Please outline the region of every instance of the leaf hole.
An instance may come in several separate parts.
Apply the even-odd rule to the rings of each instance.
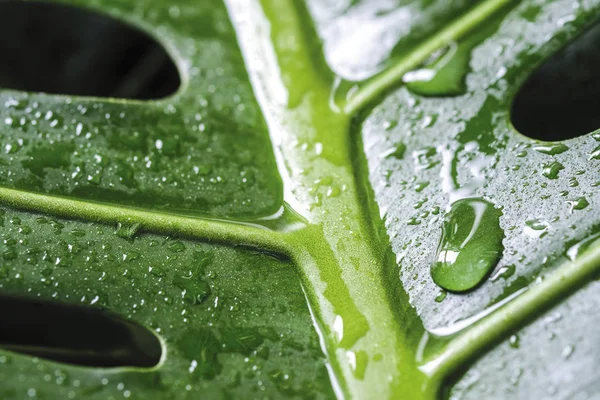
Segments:
[[[162,346],[157,336],[145,327],[96,309],[6,295],[0,295],[0,349],[24,354],[64,363],[92,367],[134,367],[149,368],[154,367],[160,362],[162,354]]]
[[[147,34],[116,19],[99,13],[71,6],[41,2],[0,1],[0,88],[54,94],[149,100],[163,98],[177,92],[181,82],[177,68],[165,48]]]
[[[600,68],[600,24],[596,24],[541,65],[528,79],[517,94],[512,106],[512,123],[517,130],[528,137],[544,141],[559,141],[578,137],[596,130],[600,127],[600,80],[597,75]]]

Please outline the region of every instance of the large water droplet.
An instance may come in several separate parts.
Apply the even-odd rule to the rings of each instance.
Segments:
[[[504,249],[502,242],[504,233],[500,226],[501,211],[495,208],[493,204],[485,200],[477,198],[466,198],[454,203],[445,218],[441,238],[438,247],[436,259],[431,268],[431,275],[435,283],[445,289],[456,292],[468,291],[478,285],[494,268],[501,257]]]

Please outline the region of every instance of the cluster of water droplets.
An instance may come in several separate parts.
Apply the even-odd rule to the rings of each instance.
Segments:
[[[558,265],[565,261],[567,249],[549,243],[573,243],[585,238],[593,228],[594,218],[591,211],[599,181],[592,171],[597,160],[600,136],[596,133],[566,142],[542,143],[525,138],[500,122],[510,117],[496,95],[465,94],[454,98],[429,98],[401,89],[392,95],[363,122],[362,134],[369,167],[370,180],[399,264],[401,278],[413,304],[422,315],[427,326],[434,330],[443,326],[462,326],[459,322],[480,314],[487,308],[512,296],[533,282],[539,282]],[[453,293],[472,290],[483,283],[487,290],[458,295]],[[505,90],[501,80],[493,77],[494,87]],[[477,293],[485,299],[474,299]]]
[[[1,255],[0,286],[4,295],[13,294],[49,302],[57,302],[109,310],[154,330],[166,344],[166,360],[158,371],[126,369],[105,370],[101,373],[0,351],[0,377],[22,376],[18,388],[29,384],[37,396],[60,395],[65,398],[98,389],[104,393],[141,396],[149,390],[161,390],[145,383],[147,379],[160,379],[165,390],[182,390],[204,393],[260,393],[265,391],[289,395],[302,392],[324,393],[330,390],[324,362],[296,273],[291,267],[268,256],[160,236],[139,234],[140,225],[126,220],[114,228],[3,210],[0,222],[3,226]],[[0,392],[11,390],[10,385],[4,385]],[[140,381],[131,378],[131,374],[139,376]]]

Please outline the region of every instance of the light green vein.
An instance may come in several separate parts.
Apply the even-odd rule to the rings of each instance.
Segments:
[[[260,227],[242,223],[187,217],[128,208],[124,208],[100,203],[93,203],[5,188],[0,188],[0,203],[15,208],[40,213],[45,213],[61,217],[110,224],[140,224],[140,231],[145,231],[175,235],[212,242],[259,247],[265,250],[283,254],[290,254],[290,250],[282,234]]]
[[[429,383],[431,391],[438,392],[446,379],[453,374],[458,366],[463,367],[482,354],[492,346],[523,326],[529,323],[547,309],[563,298],[570,295],[586,283],[595,278],[600,271],[600,248],[595,248],[574,261],[565,264],[540,284],[534,285],[527,289],[524,293],[471,327],[464,333],[451,341],[443,351],[421,366],[421,370],[431,377]]]

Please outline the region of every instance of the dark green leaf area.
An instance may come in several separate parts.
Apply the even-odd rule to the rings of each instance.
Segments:
[[[153,24],[161,31],[160,38],[173,49],[175,60],[181,72],[183,84],[177,94],[159,101],[146,102],[61,96],[3,90],[0,94],[0,186],[101,202],[191,215],[253,219],[275,214],[282,206],[282,190],[265,122],[255,99],[224,5],[219,3],[208,6],[193,6],[177,19],[167,18],[169,8],[156,7],[156,21],[128,14],[130,5],[120,5],[118,10],[130,16],[123,21],[132,26]],[[90,34],[109,44],[115,32],[103,30],[106,26],[90,24]],[[90,86],[106,86],[102,64],[92,65],[100,70],[88,77]],[[46,36],[52,36],[61,24],[38,26]],[[44,68],[46,63],[32,63],[29,68]],[[117,25],[117,20],[105,14],[104,20]],[[55,91],[68,94],[73,92],[59,87]],[[10,88],[29,90],[33,88],[17,85]],[[18,42],[25,37],[10,38]],[[77,53],[74,58],[85,56]]]
[[[130,397],[134,399],[262,398],[266,397],[329,398],[332,394],[324,360],[295,268],[291,265],[266,255],[174,238],[138,233],[137,228],[123,236],[123,228],[69,221],[20,212],[3,211],[1,221],[4,226],[0,236],[0,290],[3,295],[102,310],[155,331],[164,343],[164,361],[154,369],[114,368],[82,367],[65,362],[60,363],[29,355],[16,349],[0,351],[0,398],[26,398],[32,392],[41,398],[67,398],[71,396],[98,399]],[[53,322],[63,326],[50,326],[55,333],[87,320],[66,317]],[[3,324],[1,329],[11,329]],[[93,348],[98,343],[88,343]]]

